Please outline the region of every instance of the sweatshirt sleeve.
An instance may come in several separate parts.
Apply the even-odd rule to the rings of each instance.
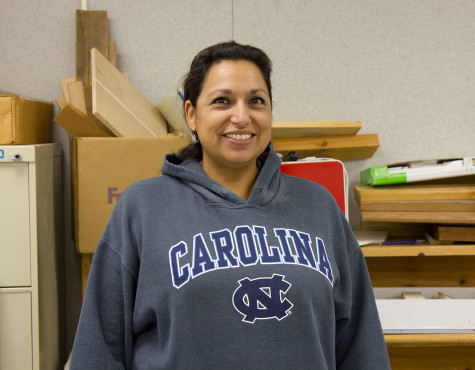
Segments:
[[[134,291],[135,279],[121,261],[120,255],[102,240],[98,246],[94,255],[74,343],[71,360],[71,369],[121,369],[130,368],[133,347],[132,320],[133,301],[132,292]]]
[[[364,257],[360,248],[351,248],[349,252],[349,267],[350,271],[348,284],[351,290],[348,298],[349,302],[347,314],[336,322],[336,361],[338,369],[356,369],[375,370],[390,369],[389,359],[379,318],[372,288]]]

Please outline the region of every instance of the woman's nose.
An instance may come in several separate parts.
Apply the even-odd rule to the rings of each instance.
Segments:
[[[242,102],[238,102],[234,105],[232,113],[231,120],[232,123],[237,125],[244,126],[250,123],[250,120],[249,109],[246,103]]]

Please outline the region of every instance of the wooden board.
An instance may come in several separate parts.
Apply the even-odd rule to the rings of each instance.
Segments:
[[[368,201],[384,201],[429,200],[439,200],[444,199],[448,200],[463,199],[475,199],[475,184],[436,184],[416,185],[400,185],[376,187],[364,186],[355,186],[354,191],[356,199],[361,204]]]
[[[108,56],[109,40],[107,18],[107,11],[94,11],[76,10],[76,78],[80,81],[82,81],[85,87],[92,86],[92,75],[90,59],[91,58],[90,49],[95,48],[104,55]]]
[[[59,109],[60,110],[61,110],[65,107],[67,102],[66,101],[64,97],[65,96],[61,96],[57,98],[56,97],[55,101]]]
[[[425,299],[425,296],[420,292],[401,292],[401,298],[404,299]]]
[[[117,66],[117,46],[116,41],[109,41],[108,58],[109,61],[112,65]]]
[[[475,256],[472,255],[422,256],[412,257],[365,257],[373,287],[399,287],[403,286],[408,287],[471,287],[475,286]]]
[[[106,131],[103,127],[98,126],[98,124],[76,108],[71,103],[66,103],[63,109],[58,113],[54,119],[55,122],[66,130],[71,135],[77,137],[106,137],[115,136],[110,131]]]
[[[104,55],[108,56],[109,42],[107,15],[107,11],[96,11],[76,10],[76,80],[83,82],[87,115],[93,118],[92,109],[92,93],[91,89],[92,85],[91,54],[91,49],[95,48]]]
[[[385,334],[385,337],[392,370],[405,370],[409,369],[413,370],[442,369],[474,369],[475,334]]]
[[[438,225],[434,227],[434,236],[439,240],[452,241],[471,242],[475,242],[475,226],[444,226]]]
[[[365,258],[378,257],[384,258],[397,257],[420,257],[437,256],[441,257],[448,256],[470,256],[475,257],[475,244],[467,244],[453,245],[449,244],[447,245],[398,245],[372,246],[370,245],[361,247],[361,249]]]
[[[362,127],[361,122],[357,121],[274,121],[272,125],[272,138],[295,137],[312,137],[325,136],[348,135],[355,135]]]
[[[60,80],[61,85],[65,101],[69,103],[71,102],[70,95],[69,87],[69,83],[72,82],[76,81],[76,78],[74,77],[70,77],[68,78],[64,78]]]
[[[332,158],[341,160],[352,159],[363,159],[372,157],[379,146],[378,134],[366,134],[364,135],[349,135],[321,137],[297,138],[273,138],[272,140],[276,152],[286,155],[293,150],[297,153],[298,158],[302,158],[311,156]]]
[[[68,87],[70,99],[70,103],[83,113],[87,114],[86,102],[85,97],[83,85],[81,81],[73,81],[68,83]]]
[[[465,212],[475,212],[475,199],[458,199],[452,200],[440,199],[435,199],[431,200],[410,200],[388,201],[367,201],[363,202],[359,201],[358,204],[361,210],[368,210],[376,211],[374,210],[397,211],[419,211],[442,212],[452,212],[456,211]]]
[[[93,100],[93,114],[113,132],[118,136],[129,137],[162,137],[167,136],[167,125],[165,120],[153,103],[152,103],[119,71],[96,49],[92,49],[91,54],[93,86],[92,84]]]
[[[361,220],[364,222],[370,221],[375,222],[396,222],[419,223],[432,223],[455,224],[475,224],[475,212],[408,212],[400,211],[361,211]]]

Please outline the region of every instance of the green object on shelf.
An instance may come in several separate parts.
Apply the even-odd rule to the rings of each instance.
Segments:
[[[389,174],[387,166],[380,166],[378,167],[372,167],[367,169],[360,172],[360,177],[361,185],[385,185],[402,183],[406,183],[407,181],[406,173]]]

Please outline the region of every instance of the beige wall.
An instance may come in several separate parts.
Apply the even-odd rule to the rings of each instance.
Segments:
[[[359,171],[368,167],[392,163],[397,161],[475,155],[475,1],[445,0],[347,0],[343,1],[305,0],[149,0],[143,1],[121,0],[89,0],[89,10],[108,10],[110,39],[117,41],[119,70],[128,71],[130,79],[154,104],[175,90],[195,53],[210,44],[231,39],[263,48],[274,61],[273,87],[275,120],[360,120],[363,125],[362,133],[379,133],[381,146],[372,159],[345,161],[350,181],[350,222],[355,229],[359,227],[358,209],[351,188],[359,182]],[[61,94],[60,79],[74,75],[75,9],[81,6],[80,0],[0,0],[0,89],[36,98],[52,101]],[[79,261],[70,237],[70,226],[68,137],[61,128],[55,126],[55,140],[62,143],[64,150],[65,230],[68,336],[67,349],[71,346],[80,303]]]

